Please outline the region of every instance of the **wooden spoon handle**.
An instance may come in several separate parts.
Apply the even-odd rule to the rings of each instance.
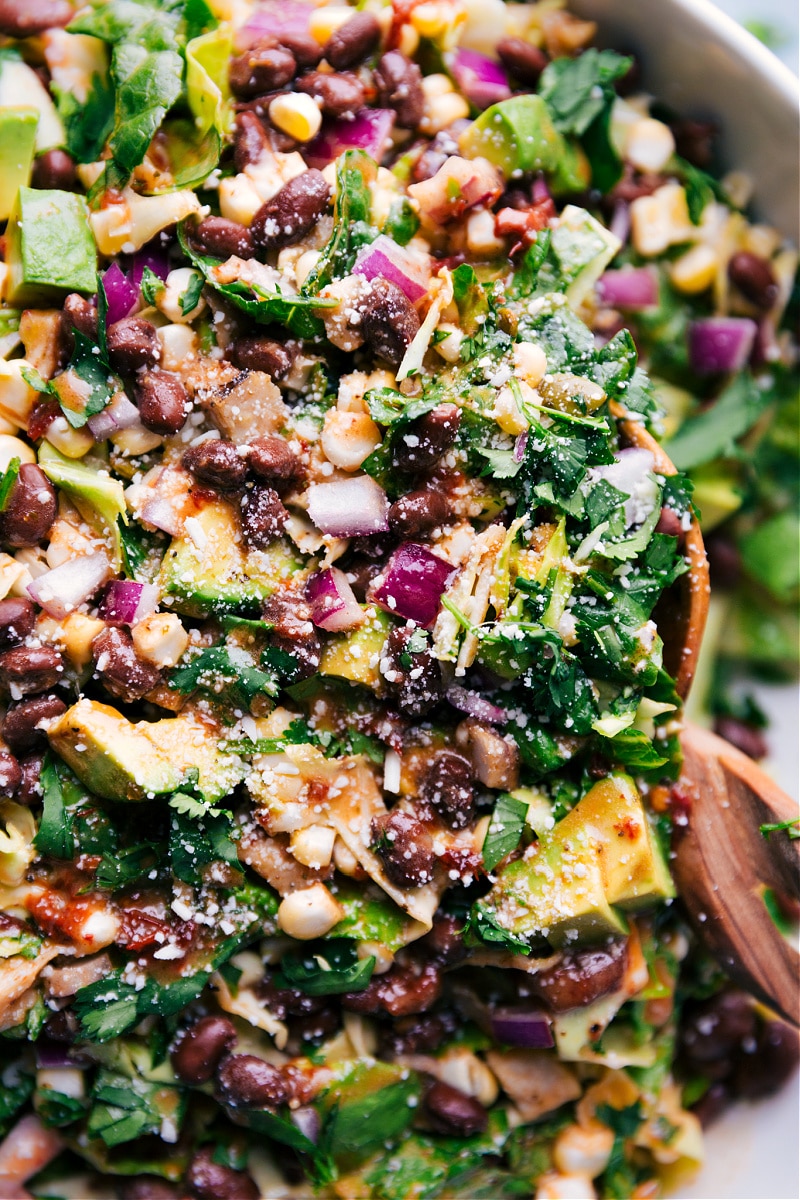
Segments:
[[[800,1025],[800,955],[776,927],[763,901],[766,886],[800,898],[800,842],[782,831],[763,837],[759,825],[788,821],[797,816],[797,806],[752,760],[712,733],[688,724],[682,736],[684,763],[680,786],[687,801],[686,817],[676,821],[672,867],[679,893],[701,938],[734,980],[795,1025]]]

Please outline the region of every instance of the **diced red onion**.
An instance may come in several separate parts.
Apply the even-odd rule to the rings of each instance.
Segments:
[[[597,284],[597,292],[599,300],[610,307],[634,311],[657,307],[659,299],[658,277],[655,269],[649,266],[642,267],[625,267],[607,271],[602,275]]]
[[[316,1143],[319,1137],[321,1126],[320,1116],[316,1109],[311,1106],[302,1106],[290,1112],[290,1119],[300,1132],[306,1136],[312,1143]]]
[[[144,247],[133,256],[129,275],[131,282],[137,293],[137,297],[140,290],[145,270],[148,269],[160,279],[165,282],[170,271],[169,257],[167,248],[157,239]]]
[[[248,19],[236,32],[236,47],[242,51],[258,40],[272,35],[279,38],[281,33],[290,33],[303,34],[308,33],[309,16],[313,6],[293,0],[268,0],[259,5]]]
[[[36,1065],[38,1069],[47,1070],[75,1069],[82,1070],[90,1065],[91,1059],[87,1056],[80,1054],[75,1048],[65,1045],[39,1039],[36,1043]],[[110,962],[106,961],[106,975],[110,969]]]
[[[692,368],[700,375],[735,372],[741,369],[749,359],[758,330],[755,322],[748,318],[724,317],[710,317],[690,323],[688,334],[689,357]]]
[[[48,614],[60,621],[96,592],[109,574],[109,560],[103,552],[74,557],[39,576],[28,585],[28,593]]]
[[[108,305],[106,321],[107,326],[111,326],[123,318],[129,315],[137,304],[139,291],[138,286],[134,285],[115,261],[103,275],[103,285]]]
[[[461,91],[477,108],[484,109],[509,98],[512,94],[507,75],[501,64],[474,50],[459,48],[446,57],[446,64]]]
[[[308,514],[315,526],[322,532],[337,537],[349,537],[385,532],[389,529],[388,515],[389,503],[384,491],[370,476],[365,475],[354,478],[312,485],[309,491]]]
[[[552,200],[552,196],[546,180],[543,175],[539,174],[533,181],[532,194],[533,203],[536,205],[544,203],[545,201]]]
[[[609,227],[610,232],[624,245],[627,241],[629,236],[631,227],[630,206],[626,201],[620,200],[615,205]]]
[[[347,149],[361,149],[378,162],[383,158],[394,123],[395,115],[390,109],[362,108],[349,118],[345,117],[325,121],[320,132],[306,147],[304,156],[309,166],[320,169],[336,159]]]
[[[392,554],[382,573],[377,577],[371,592],[371,598],[388,612],[424,626],[430,625],[438,613],[442,595],[455,570],[449,562],[434,554],[424,546],[413,543],[404,543]]]
[[[108,585],[98,610],[99,618],[111,624],[132,624],[155,611],[158,603],[159,593],[155,585],[126,580],[113,580]]]
[[[528,432],[527,430],[518,435],[516,440],[513,453],[513,458],[515,462],[522,462],[523,460],[528,439]]]
[[[357,601],[348,580],[342,571],[336,568],[330,568],[312,575],[306,586],[306,595],[311,604],[313,624],[331,633],[353,629],[364,622],[364,613]]]
[[[182,515],[176,510],[173,500],[166,496],[155,494],[144,506],[141,512],[141,517],[144,522],[173,536],[178,537],[182,535],[184,530],[184,521]]]
[[[475,693],[455,683],[447,690],[446,697],[450,704],[459,711],[480,721],[489,724],[503,725],[507,723],[508,719],[507,713],[501,708]]]
[[[360,275],[369,280],[382,276],[401,289],[413,304],[427,293],[430,281],[430,269],[421,256],[417,256],[381,233],[370,245],[364,247],[357,255],[353,269],[353,274]]]
[[[491,1010],[491,1025],[493,1034],[498,1041],[510,1045],[534,1049],[546,1049],[553,1046],[554,1042],[548,1017],[542,1009],[515,1007],[499,1007]]]
[[[123,391],[119,391],[114,396],[109,404],[101,412],[97,413],[89,418],[87,424],[92,435],[97,442],[103,441],[112,434],[135,425],[139,420],[139,412]]]

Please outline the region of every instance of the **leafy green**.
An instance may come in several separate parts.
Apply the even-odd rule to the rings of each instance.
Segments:
[[[116,390],[110,365],[105,361],[97,344],[76,329],[74,335],[74,348],[67,370],[52,379],[47,390],[57,398],[63,413],[70,425],[75,428],[82,428],[91,416],[101,412],[107,405]]]
[[[431,395],[412,398],[404,396],[401,392],[385,387],[371,390],[366,393],[365,400],[370,415],[378,424],[390,427],[400,422],[408,423],[429,412],[437,403],[436,397]]]
[[[545,100],[556,128],[559,132],[579,137],[591,164],[593,185],[604,193],[612,188],[621,176],[621,164],[610,137],[611,114],[615,97],[613,82],[625,75],[630,68],[632,60],[609,50],[591,48],[576,58],[560,57],[548,64],[539,82],[539,93]]]
[[[166,548],[166,541],[163,533],[147,531],[140,522],[131,522],[125,526],[120,519],[117,524],[120,541],[122,564],[127,578],[145,581],[156,572],[148,572],[146,568],[155,557],[159,563]]]
[[[21,460],[17,457],[11,459],[0,480],[0,513],[5,511],[18,476],[21,464]]]
[[[320,1143],[334,1159],[360,1159],[402,1134],[410,1123],[419,1091],[419,1083],[415,1074],[409,1072],[407,1077],[360,1098],[334,1106],[326,1121]]]
[[[160,845],[150,841],[131,846],[112,855],[104,855],[95,872],[96,887],[113,891],[147,875],[157,866],[160,860]]]
[[[377,178],[377,164],[362,150],[347,150],[337,161],[337,178],[333,233],[302,287],[302,296],[313,298],[328,284],[351,273],[357,252],[363,246],[374,240],[377,231],[371,224],[371,199],[370,184]]]
[[[230,816],[226,813],[204,814],[200,823],[187,815],[173,810],[170,826],[169,849],[172,874],[184,883],[196,885],[202,882],[201,867],[221,860],[237,870],[239,866],[236,846],[232,838],[232,826]]]
[[[185,666],[177,669],[172,674],[169,685],[185,695],[199,689],[217,697],[224,697],[232,703],[247,708],[256,695],[263,694],[274,697],[278,693],[274,676],[254,666],[250,654],[238,647],[214,646],[204,650]]]
[[[602,1185],[602,1196],[611,1200],[624,1200],[631,1195],[637,1181],[637,1176],[635,1170],[625,1156],[625,1140],[635,1134],[646,1117],[639,1100],[633,1104],[621,1109],[617,1109],[606,1103],[597,1106],[596,1117],[614,1131],[615,1138],[608,1164],[601,1177]]]
[[[679,470],[686,471],[719,458],[737,454],[736,440],[750,430],[763,413],[775,401],[771,390],[760,388],[747,371],[737,376],[711,404],[687,420],[672,439],[665,443],[665,451]]]
[[[36,1111],[46,1126],[54,1128],[60,1128],[80,1120],[85,1114],[87,1107],[87,1101],[82,1097],[75,1097],[46,1088],[41,1090],[36,1094],[34,1103]]]
[[[174,1016],[200,995],[208,980],[210,972],[205,970],[179,978],[167,984],[160,983],[150,977],[141,989],[123,980],[122,970],[117,970],[107,977],[83,988],[76,993],[73,1009],[79,1020],[83,1035],[91,1041],[103,1043],[118,1037],[131,1028],[146,1016]]]
[[[392,238],[395,243],[401,246],[407,245],[419,228],[419,219],[407,197],[400,197],[392,202],[389,214],[381,232]]]
[[[508,794],[502,794],[497,800],[482,848],[483,863],[487,871],[492,871],[503,858],[518,847],[524,829],[528,808],[526,803]]]
[[[201,297],[204,284],[204,277],[198,273],[193,273],[185,290],[180,297],[180,305],[182,314],[186,315],[192,312],[197,306]]]
[[[165,283],[159,276],[155,274],[149,266],[145,265],[140,285],[140,292],[143,299],[148,305],[155,305],[158,294],[165,289]]]
[[[690,219],[695,226],[700,224],[703,212],[707,205],[715,200],[730,205],[730,201],[721,183],[711,175],[683,159],[676,157],[675,162],[676,173],[683,181]]]
[[[295,295],[278,292],[268,293],[256,285],[237,281],[225,284],[218,282],[215,272],[220,260],[201,255],[194,250],[185,234],[183,227],[179,227],[179,239],[183,252],[193,265],[199,269],[208,285],[258,324],[281,324],[298,337],[311,339],[323,335],[324,326],[313,310],[335,306],[336,300],[324,300],[314,295]]]
[[[296,988],[311,996],[333,995],[362,990],[367,986],[372,976],[376,961],[372,955],[362,959],[358,957],[356,943],[347,938],[339,938],[332,941],[320,942],[310,945],[302,952],[287,953],[281,958],[278,986]]]
[[[0,1074],[0,1129],[0,1136],[5,1136],[9,1129],[16,1115],[33,1093],[35,1080],[33,1074],[23,1071],[21,1063],[11,1062],[5,1066]]]
[[[528,941],[499,925],[492,913],[483,908],[477,902],[470,911],[464,931],[464,939],[467,945],[478,946],[483,943],[499,947],[512,954],[529,954],[531,948]]]
[[[750,577],[764,588],[774,599],[783,604],[791,604],[800,595],[800,523],[797,512],[790,509],[772,515],[762,520],[750,531],[739,539],[739,547],[743,568]]]
[[[785,831],[790,839],[795,840],[800,839],[800,818],[794,817],[783,822],[775,823],[766,823],[759,826],[760,833],[764,837],[768,837],[772,833]]]
[[[35,844],[39,853],[54,858],[66,860],[72,858],[74,853],[74,841],[72,832],[65,816],[65,805],[62,784],[53,758],[48,753],[40,773],[40,783],[43,801],[43,809]]]
[[[486,1158],[497,1156],[502,1150],[507,1128],[505,1113],[495,1109],[490,1115],[488,1128],[484,1133],[467,1138],[435,1136],[417,1132],[408,1135],[388,1153],[380,1156],[367,1170],[365,1180],[376,1200],[405,1200],[412,1195],[418,1200],[432,1200],[446,1190],[447,1195],[469,1196],[473,1200],[486,1196],[490,1200],[505,1200],[508,1196],[530,1197],[533,1177],[514,1179],[504,1168],[494,1171],[490,1182],[479,1174]]]
[[[77,163],[85,164],[97,162],[101,157],[103,149],[114,124],[114,91],[108,72],[103,74],[95,73],[92,77],[88,95],[82,102],[73,92],[58,90],[56,94],[58,111],[65,129],[65,148]]]
[[[536,290],[540,272],[548,258],[551,246],[552,232],[549,228],[538,232],[535,239],[526,250],[515,269],[512,280],[507,292],[512,299],[524,299],[534,294]],[[548,278],[548,285],[551,290],[560,290],[555,279]]]
[[[176,1087],[171,1087],[160,1081],[153,1082],[136,1073],[129,1075],[118,1070],[102,1067],[95,1082],[92,1092],[93,1106],[86,1126],[90,1136],[99,1137],[110,1147],[134,1140],[146,1133],[157,1133],[166,1117],[179,1127],[185,1105],[185,1099]]]

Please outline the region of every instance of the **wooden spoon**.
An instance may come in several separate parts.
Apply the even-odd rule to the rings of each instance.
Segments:
[[[674,826],[672,872],[682,900],[700,937],[728,974],[736,982],[795,1025],[800,1025],[800,953],[775,926],[764,901],[764,888],[772,888],[800,901],[800,839],[792,839],[787,831],[775,831],[764,837],[758,828],[763,824],[782,823],[798,817],[798,806],[747,756],[709,731],[687,723],[682,735],[684,762],[678,793],[687,799],[685,816],[678,817]]]
[[[715,734],[687,723],[682,734],[684,761],[680,786],[687,801],[686,811],[675,825],[672,871],[682,900],[700,937],[731,978],[793,1023],[800,1024],[800,955],[776,927],[764,903],[764,889],[769,886],[800,900],[800,840],[792,840],[785,831],[762,837],[759,825],[784,822],[797,816],[797,805],[751,760]],[[664,666],[676,679],[676,691],[685,700],[695,672],[708,610],[709,574],[700,525],[694,517],[683,546],[691,568],[663,597],[653,616],[664,644]],[[651,451],[659,474],[667,476],[677,472],[670,459],[639,422],[626,418],[624,408],[612,403],[612,413],[619,421],[622,438],[629,444]]]

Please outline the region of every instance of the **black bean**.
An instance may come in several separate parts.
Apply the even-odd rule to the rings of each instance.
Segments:
[[[142,424],[148,429],[163,436],[167,436],[177,433],[184,425],[188,412],[188,398],[184,385],[177,376],[166,371],[156,369],[143,374],[137,378],[135,389],[135,397]]]
[[[20,765],[22,773],[22,780],[16,798],[19,803],[31,806],[37,803],[41,798],[40,776],[44,763],[43,752],[33,752],[20,759]],[[47,697],[37,697],[24,703],[31,706],[39,706],[40,712],[47,701],[54,711],[52,715],[56,716],[66,711],[66,707],[60,699],[54,696]],[[33,740],[39,738],[44,745],[45,737],[43,733],[33,733]],[[4,724],[3,729],[4,735],[8,741]]]
[[[488,1119],[487,1112],[477,1100],[463,1092],[441,1081],[437,1081],[426,1091],[423,1102],[423,1109],[430,1125],[439,1133],[464,1137],[483,1132],[487,1126]]]
[[[247,110],[237,114],[234,130],[234,161],[237,172],[243,172],[248,165],[259,163],[270,151],[270,142],[264,126],[256,113]]]
[[[393,50],[382,56],[374,72],[374,79],[377,91],[377,98],[381,107],[387,107],[394,110],[398,127],[412,129],[418,126],[423,116],[425,99],[422,84],[422,73],[418,66],[399,51]]]
[[[222,217],[210,216],[203,220],[191,230],[191,241],[212,257],[226,258],[235,256],[245,259],[253,258],[254,252],[253,241],[248,228],[236,222]]]
[[[160,346],[155,326],[143,317],[132,316],[121,319],[110,326],[107,332],[107,346],[111,364],[115,370],[124,373],[132,373],[144,367],[154,367],[160,356]]]
[[[410,344],[421,326],[417,311],[399,287],[379,275],[371,282],[361,307],[361,329],[365,340],[374,353],[394,366],[399,366]]]
[[[779,288],[769,261],[751,252],[741,251],[732,256],[728,264],[728,277],[746,299],[763,311],[771,309],[778,298]]]
[[[704,1130],[717,1120],[732,1105],[734,1097],[726,1084],[718,1082],[712,1084],[697,1103],[691,1106],[691,1110],[699,1120]]]
[[[498,56],[509,74],[520,83],[528,87],[533,87],[537,85],[540,77],[548,62],[547,55],[538,47],[518,37],[508,37],[500,40],[496,48]]]
[[[188,1168],[186,1175],[186,1183],[195,1200],[260,1200],[261,1191],[249,1174],[215,1163],[212,1158],[212,1149],[206,1148],[195,1155]]]
[[[0,33],[13,38],[25,38],[37,35],[51,28],[65,26],[75,16],[75,10],[69,0],[38,0],[34,3],[29,0],[0,0]]]
[[[427,644],[417,650],[409,650],[409,644],[415,632],[405,627],[395,627],[390,633],[384,645],[380,663],[380,669],[388,690],[395,700],[400,711],[408,716],[419,717],[429,712],[442,699],[443,689],[440,665]]]
[[[0,796],[7,797],[15,795],[22,781],[22,770],[15,756],[8,751],[0,749]]]
[[[316,672],[319,666],[321,654],[321,644],[310,616],[310,607],[303,594],[293,591],[287,591],[270,596],[263,607],[262,614],[265,621],[271,623],[270,645],[290,657],[294,666],[293,682],[307,678]]]
[[[725,1078],[730,1071],[734,1054],[743,1042],[756,1040],[757,1023],[752,1001],[743,993],[730,988],[688,1008],[683,1015],[680,1036],[681,1059],[691,1072],[715,1079]]]
[[[274,379],[283,379],[291,369],[294,359],[296,347],[288,347],[284,344],[266,336],[239,337],[232,343],[227,352],[230,360],[241,369],[263,372],[270,375]]]
[[[757,760],[764,758],[768,752],[768,747],[762,732],[754,726],[732,716],[717,716],[714,722],[714,732],[736,747],[750,758]]]
[[[241,499],[240,514],[243,537],[248,547],[253,550],[264,550],[282,533],[289,518],[289,514],[282,502],[278,493],[273,488],[256,483],[244,493]]]
[[[229,79],[231,89],[238,97],[253,97],[282,88],[293,79],[297,66],[292,52],[277,45],[270,39],[256,44],[230,62]]]
[[[338,71],[353,67],[364,60],[377,49],[381,36],[381,27],[374,14],[366,12],[358,12],[332,34],[324,48],[324,57],[333,68]]]
[[[248,461],[249,470],[255,478],[261,482],[276,486],[301,478],[304,472],[303,465],[299,457],[291,448],[285,439],[277,435],[266,435],[250,443]]]
[[[616,989],[621,985],[628,961],[627,942],[618,941],[605,946],[589,947],[578,950],[566,952],[558,963],[532,977],[532,983],[536,992],[547,1004],[551,1010],[558,1013],[585,1006]]]
[[[51,149],[38,156],[34,162],[32,172],[32,187],[49,190],[54,189],[70,191],[76,189],[77,183],[76,164],[71,155],[62,149]]]
[[[460,829],[468,825],[473,816],[474,794],[472,767],[465,757],[453,751],[439,750],[426,770],[421,783],[420,794],[423,801],[442,817],[451,828]]]
[[[179,1191],[172,1185],[157,1176],[137,1176],[139,1177],[124,1182],[120,1194],[120,1200],[179,1200]]]
[[[278,36],[280,45],[291,52],[298,66],[304,69],[315,67],[320,61],[322,57],[322,47],[311,35],[286,31],[281,31]]]
[[[394,463],[400,470],[413,471],[426,470],[434,465],[454,444],[457,436],[461,417],[460,409],[454,404],[440,404],[430,412],[414,421],[405,436],[399,439],[393,454]]]
[[[62,308],[60,338],[64,351],[67,356],[71,353],[74,346],[74,335],[75,329],[93,341],[97,341],[97,308],[89,300],[77,293],[72,293],[65,298]]]
[[[430,956],[432,961],[443,966],[450,966],[463,960],[467,953],[463,938],[464,920],[449,914],[440,912],[435,915],[431,930],[419,943],[420,949]]]
[[[377,561],[366,556],[357,555],[349,562],[346,573],[348,580],[359,603],[365,603],[367,599],[367,594],[372,583],[376,576],[381,573],[381,564]]]
[[[77,1039],[79,1032],[79,1026],[77,1018],[71,1009],[67,1007],[52,1013],[47,1019],[42,1031],[49,1040],[63,1044],[71,1044]]]
[[[205,440],[188,448],[182,456],[182,465],[200,482],[212,488],[220,490],[236,490],[244,485],[247,473],[247,465],[235,444],[217,438]]]
[[[0,687],[10,692],[13,698],[18,700],[23,696],[39,693],[57,684],[63,676],[63,660],[61,654],[51,646],[28,646],[23,645],[4,650],[0,656]]]
[[[797,1069],[800,1052],[797,1030],[782,1022],[775,1020],[765,1020],[755,1042],[747,1041],[741,1047],[737,1058],[732,1080],[732,1090],[737,1097],[749,1100],[757,1100],[774,1094],[788,1081]]]
[[[415,162],[412,171],[413,182],[421,182],[435,175],[448,157],[459,154],[458,142],[450,129],[445,129],[435,135],[432,141],[426,145],[422,152]]]
[[[333,117],[338,117],[355,112],[363,106],[365,99],[365,88],[358,78],[351,74],[329,74],[321,72],[312,72],[298,80],[295,89],[309,95],[317,102],[324,114]]]
[[[406,538],[430,531],[446,521],[449,514],[449,506],[445,495],[440,491],[433,488],[421,488],[403,496],[392,504],[389,510],[388,518],[392,531],[399,536]]]
[[[374,818],[371,825],[371,840],[375,851],[381,859],[387,878],[398,887],[421,886],[433,879],[434,854],[432,838],[422,823],[403,811],[395,810]]]
[[[311,996],[297,989],[277,986],[272,977],[266,976],[256,985],[258,997],[280,1021],[290,1017],[303,1017],[312,1016],[323,1011],[327,1003],[325,998]]]
[[[156,686],[160,679],[160,672],[155,666],[139,658],[135,650],[131,636],[126,630],[110,626],[99,633],[92,641],[92,655],[97,675],[107,692],[127,704],[139,700]]]
[[[314,226],[319,218],[327,209],[330,197],[330,187],[319,170],[311,169],[287,182],[278,192],[258,210],[251,224],[250,231],[256,246],[263,251],[279,248],[301,240]]]
[[[289,1022],[290,1037],[286,1047],[290,1054],[298,1054],[302,1052],[303,1043],[310,1042],[319,1042],[332,1036],[339,1027],[340,1021],[340,1014],[334,1006],[328,1005],[319,1012],[299,1017],[292,1018]]]
[[[366,1014],[388,1013],[392,1016],[399,1017],[425,1012],[433,1006],[440,997],[442,989],[442,975],[440,969],[431,963],[422,965],[416,961],[406,965],[394,964],[388,972],[372,979],[365,990],[353,993],[345,993],[340,999],[345,1009]]]
[[[8,597],[0,601],[0,648],[17,645],[25,640],[33,630],[35,617],[35,610],[32,601],[27,598],[19,597]]]
[[[56,517],[57,505],[55,489],[39,467],[31,463],[23,463],[20,467],[4,510],[0,515],[0,540],[13,548],[19,548],[36,545],[45,537]]]
[[[214,1074],[225,1052],[231,1049],[237,1040],[236,1030],[229,1018],[220,1016],[209,1016],[200,1019],[188,1029],[171,1053],[171,1063],[179,1080],[188,1085],[197,1085],[208,1082]]]
[[[428,1054],[439,1049],[442,1045],[449,1041],[458,1028],[458,1022],[454,1013],[446,1011],[405,1017],[393,1023],[391,1029],[386,1031],[382,1039],[381,1046],[382,1050],[387,1057],[414,1054]]]
[[[46,734],[38,727],[41,722],[50,721],[66,711],[66,704],[56,695],[48,694],[35,697],[10,705],[3,720],[2,730],[4,740],[15,755],[26,754],[46,742]],[[38,781],[37,759],[21,761],[22,779],[18,790],[35,799],[35,786]]]
[[[221,1064],[217,1073],[218,1092],[225,1103],[248,1108],[261,1108],[276,1109],[288,1100],[290,1091],[280,1070],[252,1054],[229,1055]]]
[[[675,138],[676,150],[679,156],[687,160],[695,166],[705,169],[712,165],[713,153],[713,141],[719,129],[714,122],[697,120],[689,118],[683,118],[671,123],[672,132]]]

